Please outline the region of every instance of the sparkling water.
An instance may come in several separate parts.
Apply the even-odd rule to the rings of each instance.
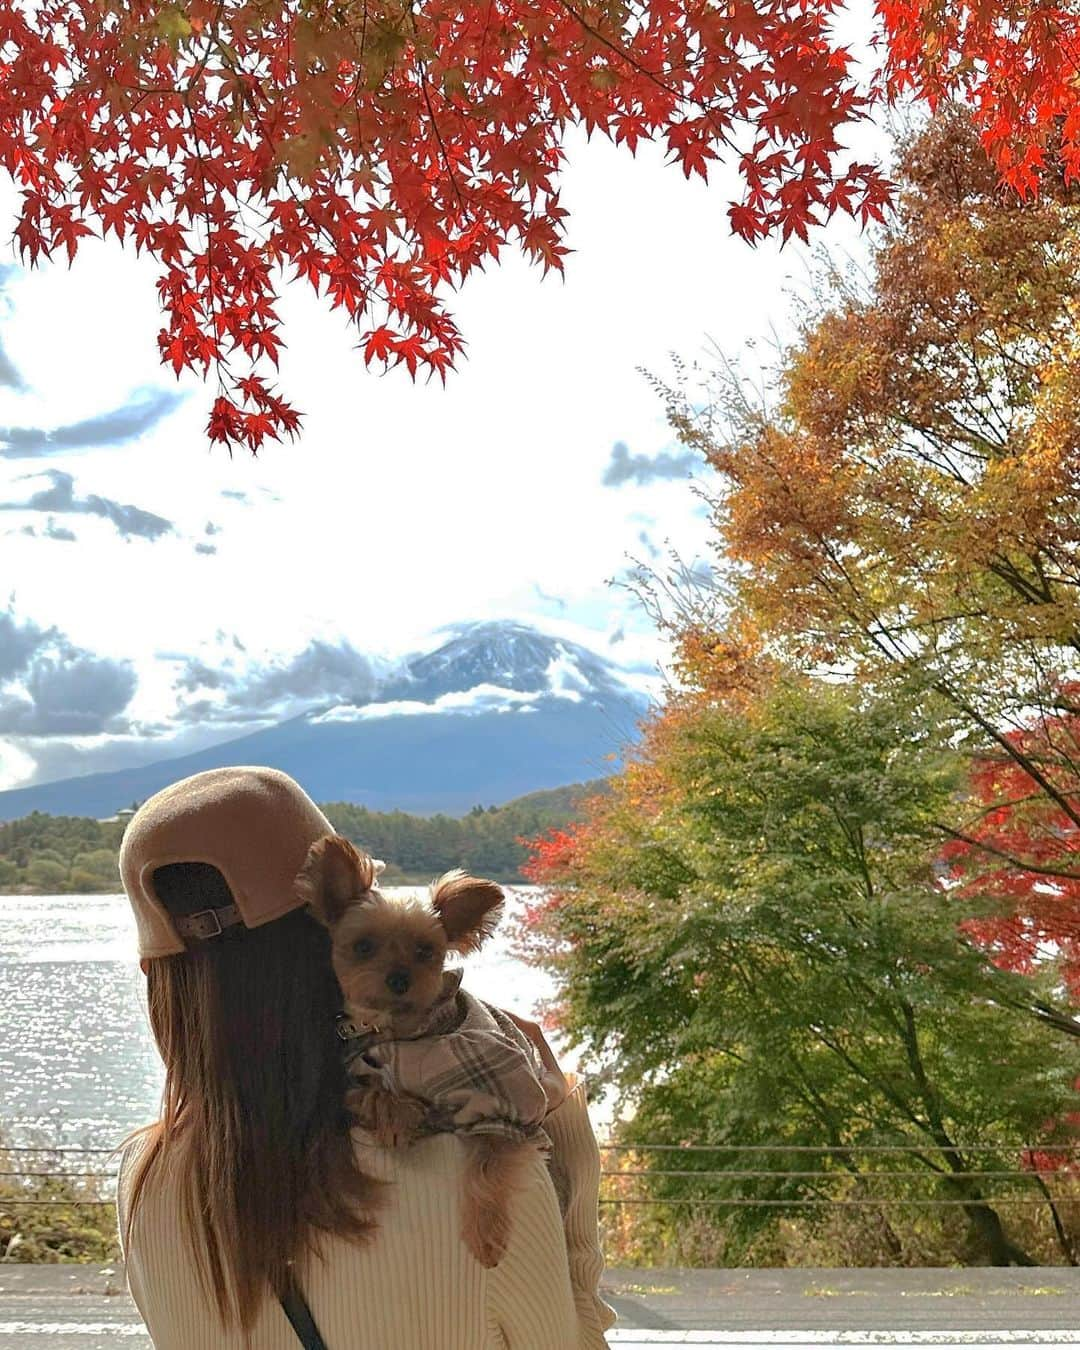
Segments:
[[[97,1147],[115,1145],[128,1131],[156,1117],[163,1072],[149,1030],[145,1001],[145,981],[136,962],[134,920],[123,896],[67,896],[0,896],[0,1132],[7,1143]],[[466,964],[466,987],[483,999],[533,1018],[553,988],[547,975],[509,956],[507,934],[500,932]],[[508,895],[507,916],[511,920],[525,900],[527,887]],[[572,1057],[564,1057],[565,1067],[573,1067]],[[409,889],[386,887],[388,894]]]

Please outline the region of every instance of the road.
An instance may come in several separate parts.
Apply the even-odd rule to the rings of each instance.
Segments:
[[[1080,1269],[1045,1268],[1020,1270],[758,1270],[736,1271],[610,1270],[604,1278],[604,1295],[620,1315],[618,1326],[608,1335],[613,1350],[653,1350],[673,1346],[704,1346],[751,1350],[755,1347],[814,1350],[824,1346],[925,1346],[940,1350],[992,1350],[1004,1346],[1052,1347],[1056,1350],[1080,1350]],[[152,1350],[123,1286],[122,1274],[112,1268],[0,1265],[0,1350]]]

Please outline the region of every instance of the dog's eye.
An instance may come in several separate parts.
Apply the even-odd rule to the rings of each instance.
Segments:
[[[423,962],[431,960],[434,955],[434,947],[429,944],[418,944],[415,955],[417,960]]]
[[[375,944],[373,940],[369,938],[362,938],[353,943],[353,950],[355,955],[359,958],[364,959],[370,957],[373,953],[375,949]]]

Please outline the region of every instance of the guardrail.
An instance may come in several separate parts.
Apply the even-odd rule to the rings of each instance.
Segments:
[[[942,1207],[971,1205],[1016,1206],[1052,1205],[1080,1201],[1080,1192],[1053,1197],[1045,1178],[1076,1181],[1080,1174],[1074,1159],[1080,1145],[955,1145],[950,1151],[954,1156],[1011,1155],[1030,1158],[1059,1155],[1069,1166],[1024,1166],[978,1170],[926,1167],[909,1170],[836,1167],[829,1160],[927,1154],[925,1145],[826,1146],[773,1144],[741,1144],[603,1143],[600,1147],[602,1161],[600,1206],[654,1206],[726,1209],[745,1207],[804,1209],[808,1207]],[[112,1206],[113,1200],[101,1192],[115,1183],[115,1149],[2,1145],[0,1155],[0,1208],[33,1207]],[[802,1181],[807,1192],[819,1192],[828,1185],[857,1183],[862,1190],[879,1183],[924,1181],[937,1185],[959,1182],[1037,1184],[1040,1195],[985,1194],[981,1185],[978,1197],[867,1194],[847,1196],[812,1193],[786,1198],[750,1195],[715,1196],[715,1182],[744,1181]],[[719,1160],[756,1154],[814,1155],[819,1161],[818,1167],[786,1168],[641,1166],[649,1156]],[[637,1184],[671,1181],[713,1183],[705,1195],[614,1194],[622,1180],[637,1179]],[[49,1183],[75,1182],[87,1195],[42,1196]],[[25,1188],[37,1192],[24,1197],[10,1192]],[[614,1165],[626,1156],[629,1166]]]

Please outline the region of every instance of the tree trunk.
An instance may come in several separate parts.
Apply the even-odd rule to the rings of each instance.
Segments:
[[[1059,1244],[1069,1265],[1077,1266],[1078,1262],[1072,1242],[1066,1232],[1057,1206],[1043,1178],[1037,1172],[1033,1174],[1038,1185],[1045,1197],[1050,1210]]]
[[[963,1175],[948,1178],[950,1185],[964,1202],[964,1211],[975,1233],[986,1249],[992,1266],[1033,1266],[1038,1263],[1007,1237],[1000,1216],[984,1199],[976,1185]],[[938,1095],[927,1076],[919,1047],[914,1008],[906,999],[900,999],[904,1022],[904,1039],[911,1068],[926,1110],[930,1127],[929,1131],[951,1171],[962,1174],[975,1170],[964,1157],[950,1137],[941,1110]]]
[[[828,1141],[835,1151],[836,1158],[855,1180],[857,1188],[864,1197],[873,1198],[873,1193],[866,1184],[865,1175],[859,1167],[853,1155],[843,1145],[840,1123],[825,1099],[817,1090],[811,1078],[795,1054],[789,1054],[789,1059],[797,1076],[804,1086],[803,1098],[825,1124]],[[890,1222],[884,1206],[875,1213],[886,1246],[893,1260],[900,1261],[903,1255],[903,1244]]]
[[[993,1266],[1034,1266],[1038,1263],[1007,1237],[999,1216],[993,1208],[984,1202],[973,1202],[963,1207],[969,1221],[985,1248]]]

